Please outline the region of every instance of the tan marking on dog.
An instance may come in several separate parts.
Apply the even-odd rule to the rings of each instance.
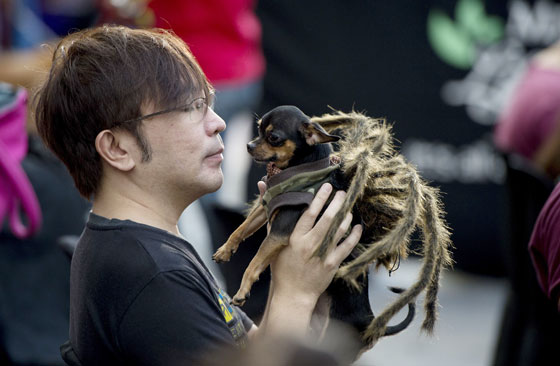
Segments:
[[[285,168],[288,164],[289,160],[293,157],[296,147],[296,144],[290,140],[286,140],[282,146],[272,148],[276,153],[277,158],[276,165],[280,168]]]
[[[251,154],[255,159],[260,160],[267,160],[271,159],[276,155],[276,151],[275,148],[273,148],[263,140],[261,139],[258,143],[254,149]]]

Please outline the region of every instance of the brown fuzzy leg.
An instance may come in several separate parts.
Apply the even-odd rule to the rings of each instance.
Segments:
[[[391,231],[384,238],[370,246],[359,256],[342,267],[338,270],[337,277],[343,278],[355,287],[357,286],[355,279],[361,274],[365,272],[369,264],[377,259],[391,253],[399,253],[402,246],[407,246],[409,237],[415,229],[421,198],[420,187],[420,183],[417,175],[413,173],[410,178],[409,186],[410,194],[407,200],[406,208],[402,217]],[[407,305],[404,302],[403,306]]]
[[[404,307],[409,303],[414,301],[418,296],[428,285],[434,269],[434,250],[430,251],[431,256],[424,261],[418,280],[414,284],[372,321],[362,336],[364,340],[367,344],[372,344],[382,337],[385,332],[386,327],[390,319],[394,316]],[[432,249],[436,249],[432,245]]]
[[[424,262],[418,279],[415,284],[404,293],[392,304],[376,318],[371,323],[363,335],[365,341],[373,343],[382,336],[389,320],[403,307],[414,299],[425,289],[427,289],[426,301],[425,305],[426,315],[421,328],[430,334],[433,330],[436,318],[436,302],[439,283],[439,276],[441,271],[442,265],[447,264],[450,257],[447,248],[450,243],[449,238],[449,233],[447,229],[439,216],[440,212],[436,196],[429,190],[423,190],[424,208],[422,217],[423,223],[422,228],[424,236]]]
[[[436,257],[438,250],[438,238],[430,233],[424,233],[426,240],[424,244],[424,261],[417,281],[406,291],[377,317],[372,321],[366,330],[363,335],[364,340],[369,344],[374,342],[383,335],[388,322],[398,311],[416,298],[430,283],[432,279],[436,264]]]
[[[437,296],[439,289],[439,277],[441,270],[441,256],[438,256],[435,264],[435,268],[426,291],[425,304],[424,306],[426,315],[421,327],[427,334],[432,334],[437,318]]]
[[[370,125],[376,126],[380,123],[378,119],[373,119],[362,114],[354,112],[348,113],[339,112],[332,114],[325,114],[321,116],[313,116],[310,121],[320,124],[323,128],[329,132],[339,128],[351,129],[355,128],[355,124],[362,122],[366,122]]]
[[[390,136],[387,131],[379,135],[375,141],[371,145],[362,145],[361,148],[363,150],[356,154],[355,161],[358,163],[354,165],[352,175],[352,180],[347,192],[344,203],[332,223],[324,239],[315,252],[314,255],[324,258],[329,247],[335,244],[333,239],[338,228],[348,213],[351,212],[358,198],[362,196],[366,186],[367,182],[370,177],[368,173],[369,157],[377,155],[389,145]],[[354,140],[358,143],[363,137],[363,130],[367,129],[368,124],[364,121],[357,121],[354,135],[345,137],[348,140]],[[344,174],[350,174],[346,170]],[[347,165],[350,162],[346,161]]]
[[[246,219],[232,234],[228,239],[227,242],[218,249],[213,256],[213,260],[219,263],[222,262],[226,262],[230,260],[232,254],[236,252],[241,242],[250,236],[260,228],[267,222],[267,217],[265,208],[261,205],[258,205],[251,211]]]
[[[286,245],[288,245],[289,240],[289,236],[282,237],[269,235],[263,242],[255,256],[252,260],[244,273],[240,287],[240,288],[233,298],[233,303],[240,306],[244,304],[250,293],[250,290],[254,282],[258,280],[260,275],[268,266],[271,262]]]
[[[319,124],[328,131],[331,131],[338,128],[344,127],[348,128],[348,125],[353,125],[356,121],[349,115],[342,114],[334,115],[330,114],[326,114],[319,117],[311,117],[311,121]]]
[[[345,197],[342,208],[338,212],[330,226],[329,229],[322,242],[313,254],[322,258],[323,259],[327,252],[329,247],[334,244],[332,242],[336,235],[335,235],[340,225],[343,221],[347,214],[347,213],[351,211],[358,197],[362,194],[365,187],[365,181],[368,177],[364,174],[366,169],[358,169]]]
[[[426,292],[425,305],[426,316],[421,328],[429,334],[433,332],[434,325],[437,318],[437,295],[439,288],[439,280],[441,271],[444,266],[451,265],[451,260],[448,248],[450,244],[450,234],[441,216],[441,211],[439,207],[436,191],[426,187],[425,194],[427,199],[426,206],[424,213],[423,221],[424,230],[429,240],[434,240],[437,244],[435,256],[435,267]]]

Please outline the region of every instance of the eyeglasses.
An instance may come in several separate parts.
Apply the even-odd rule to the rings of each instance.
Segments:
[[[156,112],[139,117],[115,123],[113,126],[114,127],[124,124],[136,122],[149,118],[160,115],[173,112],[180,111],[187,113],[189,118],[192,122],[199,122],[203,119],[207,112],[208,108],[213,109],[213,95],[210,95],[209,98],[205,97],[200,97],[195,99],[184,105],[179,106]]]

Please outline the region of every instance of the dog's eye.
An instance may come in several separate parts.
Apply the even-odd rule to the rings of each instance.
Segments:
[[[275,143],[279,142],[280,139],[278,135],[274,134],[270,134],[268,137],[268,141],[271,143]]]

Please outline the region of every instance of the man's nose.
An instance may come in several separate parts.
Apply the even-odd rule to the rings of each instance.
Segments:
[[[207,124],[209,131],[210,134],[216,134],[221,132],[225,130],[226,128],[226,124],[225,122],[213,109],[209,108],[207,113],[209,114],[208,119],[208,124]]]

